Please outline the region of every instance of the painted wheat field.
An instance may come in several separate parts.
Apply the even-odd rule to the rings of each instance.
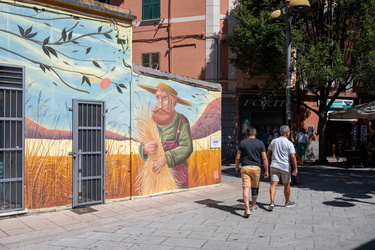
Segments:
[[[72,195],[72,160],[71,156],[27,156],[25,159],[25,204],[26,208],[31,209],[47,208],[71,205],[72,201],[68,197]],[[106,155],[105,181],[106,199],[125,199],[134,196],[143,196],[137,189],[140,185],[138,177],[143,163],[138,154],[109,154]],[[217,149],[211,149],[207,150],[195,150],[188,160],[189,168],[189,188],[217,184],[221,183],[221,151]],[[160,190],[161,193],[171,191],[169,190]]]

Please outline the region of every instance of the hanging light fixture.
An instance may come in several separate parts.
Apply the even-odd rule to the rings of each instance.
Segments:
[[[284,22],[283,15],[281,10],[276,10],[274,11],[270,14],[269,19],[271,22],[276,23]]]
[[[288,1],[285,2],[289,2],[288,6],[288,10],[292,12],[299,11],[310,7],[310,4],[308,0],[292,0]]]

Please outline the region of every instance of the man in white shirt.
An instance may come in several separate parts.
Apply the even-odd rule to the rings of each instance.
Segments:
[[[272,211],[275,206],[274,202],[276,193],[276,188],[280,180],[282,181],[284,188],[285,203],[285,207],[293,207],[296,203],[290,200],[290,183],[291,179],[290,166],[290,159],[294,169],[291,175],[296,176],[298,173],[298,169],[297,162],[295,154],[295,149],[293,143],[288,139],[290,134],[290,128],[286,125],[280,126],[280,137],[271,141],[267,153],[267,158],[269,159],[271,155],[270,172],[271,179],[270,194],[270,204],[267,211]]]

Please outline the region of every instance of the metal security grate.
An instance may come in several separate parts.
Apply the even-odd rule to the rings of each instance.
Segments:
[[[73,109],[74,115],[73,142],[75,155],[73,162],[74,167],[73,180],[73,207],[100,203],[104,202],[104,146],[104,136],[105,132],[104,123],[104,102],[95,102],[74,100],[75,104]]]
[[[23,87],[24,71],[22,67],[0,65],[0,213],[20,210],[24,209],[24,193],[23,189],[24,183],[24,157],[24,138],[23,129],[24,125],[23,94],[24,94]]]

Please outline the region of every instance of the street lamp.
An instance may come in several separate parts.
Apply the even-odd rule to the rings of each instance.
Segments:
[[[273,11],[269,16],[269,20],[274,23],[282,23],[280,22],[286,23],[286,113],[287,125],[291,128],[291,120],[292,116],[291,111],[291,71],[292,73],[291,66],[291,26],[292,20],[296,12],[309,8],[310,4],[308,0],[285,0],[285,5],[281,9]]]

